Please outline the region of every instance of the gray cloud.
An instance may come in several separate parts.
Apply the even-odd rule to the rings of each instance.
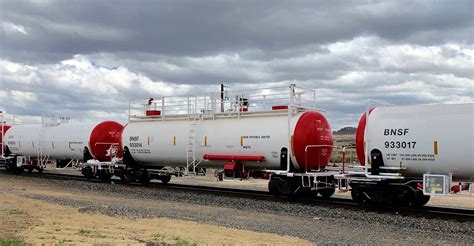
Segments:
[[[398,42],[414,42],[428,44],[436,44],[448,41],[454,37],[463,43],[473,43],[472,31],[473,26],[473,1],[443,1],[435,3],[431,1],[409,1],[357,2],[337,1],[333,2],[321,1],[274,1],[270,4],[264,1],[91,1],[45,1],[41,3],[21,1],[2,1],[2,19],[24,27],[28,35],[11,35],[2,30],[3,54],[11,59],[25,57],[42,61],[56,61],[68,58],[75,54],[84,54],[121,51],[150,53],[172,56],[204,56],[212,54],[256,50],[256,54],[263,53],[265,57],[281,55],[281,50],[293,50],[300,47],[324,44],[351,39],[356,36],[371,35]]]

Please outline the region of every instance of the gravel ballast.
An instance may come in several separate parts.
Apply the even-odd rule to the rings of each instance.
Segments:
[[[352,244],[369,245],[392,244],[429,244],[442,245],[451,244],[474,245],[474,223],[440,219],[398,215],[393,213],[384,213],[357,209],[337,208],[307,204],[294,203],[283,200],[279,202],[223,195],[209,194],[199,192],[159,187],[145,187],[91,182],[45,179],[0,174],[0,178],[14,180],[19,178],[23,182],[31,182],[58,191],[83,194],[93,194],[104,198],[88,200],[69,196],[62,197],[31,193],[26,190],[16,190],[12,187],[0,187],[0,192],[18,192],[29,198],[76,208],[86,216],[90,213],[100,213],[108,216],[132,218],[146,218],[163,217],[186,220],[248,230],[300,237],[320,245],[337,244]]]

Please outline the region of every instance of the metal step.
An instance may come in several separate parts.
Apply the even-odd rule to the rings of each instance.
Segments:
[[[196,162],[195,147],[197,144],[196,137],[198,124],[204,119],[201,115],[195,115],[190,123],[190,127],[188,131],[188,135],[187,150],[186,156],[187,162],[185,174],[189,175],[190,170],[192,167],[192,173],[195,173]]]

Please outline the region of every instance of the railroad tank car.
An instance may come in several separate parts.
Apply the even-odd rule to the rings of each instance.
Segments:
[[[325,117],[320,112],[301,112],[291,117],[291,144],[288,138],[288,117],[287,113],[236,119],[237,118],[218,118],[214,120],[190,121],[186,119],[159,121],[132,121],[125,126],[122,136],[123,146],[127,148],[134,160],[144,166],[178,166],[185,167],[187,162],[186,154],[190,128],[192,124],[197,124],[195,137],[197,141],[195,155],[205,160],[200,165],[204,167],[222,167],[226,161],[239,160],[245,163],[245,167],[255,169],[282,169],[281,153],[290,153],[291,161],[295,169],[303,171],[316,170],[326,166],[331,155],[332,149],[328,147],[312,151],[311,148],[305,157],[305,147],[311,145],[332,145],[332,134],[331,129]]]
[[[370,175],[378,176],[383,172],[398,172],[402,176],[406,183],[411,182],[408,186],[417,192],[422,182],[424,174],[446,175],[451,176],[453,181],[474,182],[474,103],[461,104],[424,105],[418,106],[387,106],[371,109],[367,120],[365,114],[361,117],[356,134],[356,147],[359,160],[362,165],[370,165]],[[374,190],[368,183],[360,182],[353,182],[351,186],[356,197],[369,189]],[[379,191],[384,185],[388,189],[390,181],[386,181],[377,183]],[[426,197],[422,197],[423,202],[427,202]],[[377,197],[381,194],[374,195],[371,197]],[[402,192],[408,192],[401,188]]]
[[[319,172],[327,165],[331,156],[333,142],[331,128],[326,118],[320,112],[312,111],[297,112],[289,117],[288,110],[278,110],[281,112],[260,112],[254,115],[250,113],[243,114],[240,118],[216,115],[211,119],[190,120],[186,117],[166,120],[154,119],[131,120],[124,128],[122,136],[122,144],[124,148],[124,161],[131,169],[144,168],[139,175],[149,175],[145,169],[159,168],[163,166],[188,167],[190,152],[199,163],[199,167],[208,167],[228,169],[236,171],[257,170],[280,170],[282,174],[273,174],[269,184],[269,191],[276,195],[291,196],[303,191],[302,176],[307,172]],[[329,198],[334,192],[334,186],[332,180],[323,182],[314,177],[307,177],[307,188],[319,182],[319,194]],[[130,174],[132,180],[149,180],[134,174]],[[165,183],[169,182],[170,178],[156,177]]]
[[[121,124],[114,121],[105,121],[98,123],[63,123],[55,125],[30,124],[18,125],[11,127],[5,135],[5,143],[7,151],[9,155],[26,157],[32,161],[28,164],[34,164],[39,171],[44,167],[38,167],[38,161],[69,161],[73,160],[82,161],[86,161],[89,159],[96,159],[102,161],[110,161],[113,156],[121,157],[122,155],[120,144],[120,139],[123,128]]]

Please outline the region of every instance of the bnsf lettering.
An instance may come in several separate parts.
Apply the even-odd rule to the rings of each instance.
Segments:
[[[384,135],[388,136],[393,135],[401,136],[403,135],[407,135],[409,130],[410,129],[404,129],[400,128],[398,129],[384,129]]]
[[[143,147],[142,146],[142,143],[130,143],[130,147],[139,148]]]
[[[130,136],[130,141],[138,141],[139,137],[140,136]]]

